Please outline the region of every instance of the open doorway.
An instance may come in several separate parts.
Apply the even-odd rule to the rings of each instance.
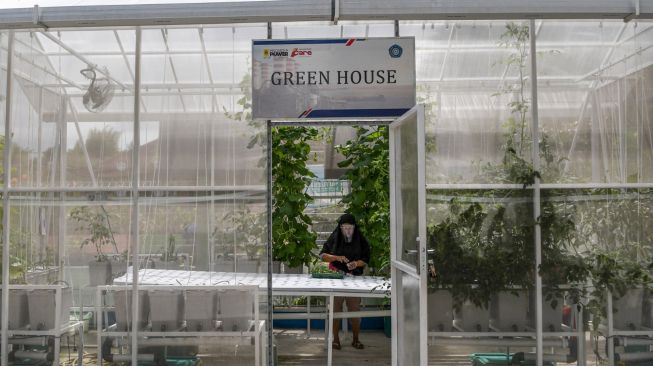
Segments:
[[[346,122],[327,124],[310,122],[300,126],[279,124],[272,127],[272,187],[273,202],[272,215],[273,271],[282,273],[273,277],[273,312],[274,342],[279,365],[316,363],[323,364],[358,364],[369,362],[385,365],[391,364],[389,292],[384,293],[384,289],[389,289],[390,272],[389,171],[389,130],[386,122],[367,125]],[[327,266],[319,257],[325,243],[334,230],[338,228],[338,218],[346,212],[353,214],[362,233],[370,245],[371,257],[361,274],[377,281],[378,291],[372,294],[367,290],[359,298],[361,315],[359,342],[365,346],[362,350],[352,347],[352,322],[340,319],[339,337],[341,349],[328,349],[333,340],[332,326],[328,320],[337,294],[354,290],[347,287],[347,280],[331,279],[331,286],[309,282],[322,273]],[[277,279],[293,276],[309,279],[290,296],[277,296]]]

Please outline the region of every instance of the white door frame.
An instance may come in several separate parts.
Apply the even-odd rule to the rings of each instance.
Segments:
[[[390,131],[390,216],[391,250],[392,314],[392,366],[418,366],[416,365],[399,365],[399,352],[401,348],[401,344],[404,340],[400,339],[398,331],[399,321],[399,315],[404,313],[403,302],[400,298],[402,290],[396,279],[399,273],[413,277],[419,281],[419,299],[414,299],[419,302],[419,366],[426,366],[428,361],[427,338],[427,273],[426,264],[427,260],[426,237],[426,214],[425,149],[424,105],[418,104],[389,125]],[[402,235],[397,231],[397,210],[402,208],[395,204],[396,197],[395,192],[396,183],[395,178],[396,163],[394,154],[397,147],[394,137],[397,129],[409,123],[415,123],[417,131],[417,151],[418,213],[419,237],[415,239],[419,242],[419,252],[417,266],[402,260],[401,253],[397,253],[398,235]]]

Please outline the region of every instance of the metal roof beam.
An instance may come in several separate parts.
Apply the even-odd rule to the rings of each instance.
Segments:
[[[331,0],[281,0],[279,1],[252,1],[240,2],[159,4],[133,5],[64,6],[50,7],[39,7],[38,22],[34,23],[34,8],[4,9],[0,15],[0,29],[18,29],[46,27],[51,28],[86,27],[146,26],[196,24],[254,23],[298,21],[328,21],[332,20]]]
[[[33,8],[4,9],[0,15],[0,29],[91,27],[143,26],[199,24],[254,23],[302,21],[333,21],[332,0],[279,0],[275,1],[256,1],[178,4],[114,5],[38,7],[38,15]],[[339,5],[339,20],[446,20],[539,19],[653,19],[653,1],[639,3],[639,10],[633,0],[544,0],[459,0],[455,1],[445,0],[340,0]]]
[[[563,0],[487,0],[483,1],[473,0],[392,0],[386,1],[364,0],[341,0],[340,9],[340,20],[396,20],[455,20],[532,19],[623,19],[630,18],[653,19],[653,2],[648,1],[640,3],[638,16],[636,6],[632,0],[577,0],[573,1]]]

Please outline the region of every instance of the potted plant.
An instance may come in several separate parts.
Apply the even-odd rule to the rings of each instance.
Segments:
[[[219,247],[225,248],[219,254],[216,264],[216,271],[255,273],[262,271],[267,271],[267,268],[261,268],[261,260],[264,256],[265,251],[266,225],[266,219],[265,212],[253,212],[249,206],[243,205],[224,215],[216,226],[212,234],[214,239],[221,244]],[[280,264],[278,262],[273,265],[273,271],[278,273]],[[238,249],[242,250],[244,255],[234,255],[234,248],[238,254]]]
[[[96,260],[89,262],[89,282],[91,286],[106,285],[112,283],[112,265],[108,256],[103,252],[103,247],[109,245],[116,247],[115,241],[113,237],[113,233],[110,228],[109,214],[105,211],[99,212],[93,212],[86,206],[74,208],[70,213],[70,218],[81,225],[76,230],[90,235],[81,242],[81,248],[89,245],[93,246],[96,251]]]
[[[590,280],[592,285],[590,293],[590,299],[587,305],[587,309],[591,312],[594,329],[598,330],[599,325],[604,322],[607,317],[607,296],[611,293],[613,301],[613,328],[624,330],[638,330],[644,322],[643,315],[645,291],[649,289],[653,283],[651,275],[652,266],[643,264],[620,257],[618,253],[612,252],[599,252],[592,254],[588,260],[590,264]]]
[[[174,234],[169,234],[167,238],[167,242],[159,254],[148,259],[147,266],[152,268],[159,269],[166,269],[170,267],[177,267],[177,263],[179,262],[179,256],[176,249],[176,238]]]

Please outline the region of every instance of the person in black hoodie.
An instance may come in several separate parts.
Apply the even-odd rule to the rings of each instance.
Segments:
[[[351,275],[358,276],[362,275],[364,268],[370,260],[370,248],[369,244],[358,228],[355,219],[353,215],[347,213],[338,218],[338,225],[327,240],[324,245],[320,253],[320,257],[323,261],[328,262],[331,269],[341,271]],[[334,312],[341,312],[343,309],[343,302],[346,301],[348,311],[358,311],[360,308],[360,297],[335,297],[334,302]],[[359,341],[360,323],[360,318],[351,318],[353,338],[352,346],[358,349],[364,348],[364,345]],[[341,348],[339,339],[340,319],[333,320],[333,348],[337,349]]]

